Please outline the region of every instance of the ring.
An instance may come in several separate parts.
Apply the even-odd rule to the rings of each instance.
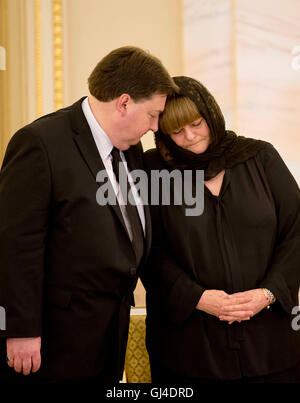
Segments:
[[[8,357],[6,357],[6,361],[9,362],[14,360]]]

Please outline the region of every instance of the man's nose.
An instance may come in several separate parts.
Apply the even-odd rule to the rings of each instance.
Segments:
[[[158,118],[154,119],[150,126],[150,129],[154,132],[156,132],[158,129]]]

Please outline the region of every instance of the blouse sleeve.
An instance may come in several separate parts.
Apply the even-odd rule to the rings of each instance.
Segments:
[[[300,193],[299,188],[295,180],[280,156],[272,145],[268,145],[266,150],[265,161],[265,171],[267,178],[274,200],[277,217],[277,238],[272,260],[266,277],[260,286],[271,290],[288,315],[290,315],[293,307],[299,305],[298,299],[298,295],[300,280]]]

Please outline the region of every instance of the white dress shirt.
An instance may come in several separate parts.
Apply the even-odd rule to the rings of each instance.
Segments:
[[[95,118],[90,107],[87,96],[82,103],[82,109],[90,128],[99,153],[117,198],[125,224],[127,228],[131,241],[132,239],[132,235],[131,226],[127,214],[119,184],[116,179],[115,175],[112,168],[112,158],[111,153],[113,146],[109,137],[104,131]],[[126,160],[122,151],[120,151],[120,155],[128,175],[128,180],[131,187],[132,194],[135,200],[142,226],[145,236],[145,219],[143,205],[141,200],[137,192],[134,188],[134,184],[130,173],[128,173]]]

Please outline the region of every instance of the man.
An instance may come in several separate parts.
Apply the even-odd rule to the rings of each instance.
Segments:
[[[111,52],[99,62],[89,78],[90,96],[80,100],[71,106],[41,118],[19,130],[12,138],[7,149],[0,176],[0,305],[6,312],[6,330],[1,330],[1,379],[14,382],[52,382],[90,380],[117,382],[122,376],[128,329],[130,306],[138,274],[149,251],[151,234],[149,211],[145,206],[123,206],[118,175],[114,168],[120,161],[127,173],[131,170],[142,167],[140,138],[149,130],[157,131],[159,113],[163,111],[167,95],[175,91],[176,86],[159,60],[143,50],[133,47],[122,47]],[[119,203],[99,206],[95,197],[100,184],[96,182],[97,172],[106,171]]]

